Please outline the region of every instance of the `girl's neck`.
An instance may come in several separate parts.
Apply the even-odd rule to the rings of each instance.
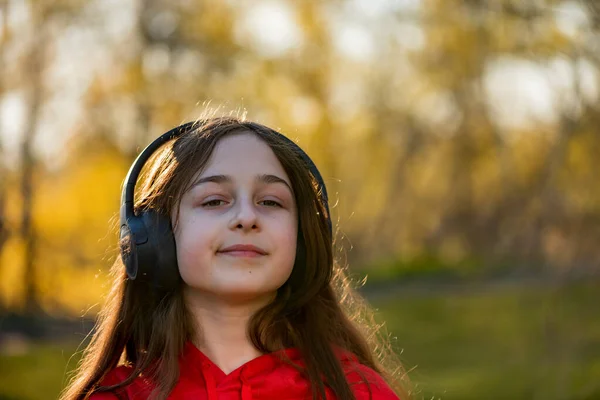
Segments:
[[[188,308],[194,317],[197,328],[193,343],[199,349],[225,373],[229,373],[245,363],[261,355],[248,338],[247,331],[248,322],[253,314],[272,300],[273,295],[268,295],[246,300],[227,298],[197,291],[189,287],[184,290],[185,300]]]

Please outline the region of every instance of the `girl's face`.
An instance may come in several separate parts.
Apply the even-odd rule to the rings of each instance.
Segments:
[[[272,294],[289,279],[295,261],[297,233],[297,210],[289,178],[270,147],[251,132],[224,137],[218,142],[203,172],[194,178],[192,188],[184,194],[181,200],[179,218],[175,226],[175,236],[179,271],[185,284],[191,289],[229,299],[247,300]],[[234,246],[254,246],[244,248]]]

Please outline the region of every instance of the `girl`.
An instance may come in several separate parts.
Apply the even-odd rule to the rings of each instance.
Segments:
[[[313,163],[297,145],[277,132],[259,124],[232,117],[202,119],[173,129],[143,151],[132,167],[124,185],[121,215],[121,256],[113,266],[114,285],[75,377],[62,394],[61,400],[88,399],[255,399],[409,399],[404,385],[404,374],[388,374],[372,353],[391,353],[385,341],[374,342],[378,332],[363,301],[351,290],[342,270],[333,261],[331,224],[324,182]],[[132,200],[138,174],[151,154],[136,202]]]

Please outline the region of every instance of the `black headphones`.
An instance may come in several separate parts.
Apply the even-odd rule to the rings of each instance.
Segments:
[[[134,195],[136,182],[145,163],[157,149],[167,142],[189,132],[202,128],[209,120],[184,123],[183,124],[163,134],[151,143],[140,153],[131,166],[125,179],[121,197],[120,220],[120,253],[129,279],[134,280],[138,278],[149,282],[155,289],[168,290],[175,288],[181,278],[177,267],[176,246],[170,216],[160,214],[153,210],[146,210],[135,216],[134,207]],[[253,122],[237,122],[243,128],[253,131],[269,132],[285,140],[301,157],[306,163],[310,171],[317,181],[327,213],[327,219],[330,235],[332,235],[332,224],[329,212],[328,197],[325,185],[317,168],[310,158],[296,143],[274,130]]]

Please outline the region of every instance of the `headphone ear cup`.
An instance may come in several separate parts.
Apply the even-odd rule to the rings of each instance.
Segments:
[[[306,266],[306,248],[304,238],[299,228],[298,233],[296,247],[296,254],[293,268],[289,279],[289,283],[293,289],[297,289],[297,286],[300,285],[304,277]]]
[[[294,265],[294,267],[298,266],[298,268],[293,268],[296,269],[304,268],[304,267],[306,263],[306,248],[304,238],[301,232],[299,231],[297,236],[296,255]]]
[[[147,281],[152,285],[154,289],[165,291],[172,290],[180,283],[181,279],[177,264],[176,246],[170,218],[151,210],[142,213],[139,217],[143,224],[147,233],[148,241],[137,247],[137,257],[139,261],[138,267],[144,278]]]
[[[306,263],[306,248],[304,238],[299,228],[298,230],[296,250],[296,255],[294,265],[290,276],[288,280],[282,288],[283,293],[286,303],[286,313],[290,314],[297,312],[304,303],[306,296],[304,296],[305,291],[301,289],[305,281]],[[289,300],[292,293],[297,293],[293,300]]]
[[[128,277],[132,280],[138,280],[149,283],[154,289],[166,291],[174,289],[179,283],[181,279],[177,264],[176,245],[171,224],[170,218],[151,210],[143,212],[137,216],[128,219],[126,224],[121,226],[120,235],[120,247],[121,257],[126,269]]]

